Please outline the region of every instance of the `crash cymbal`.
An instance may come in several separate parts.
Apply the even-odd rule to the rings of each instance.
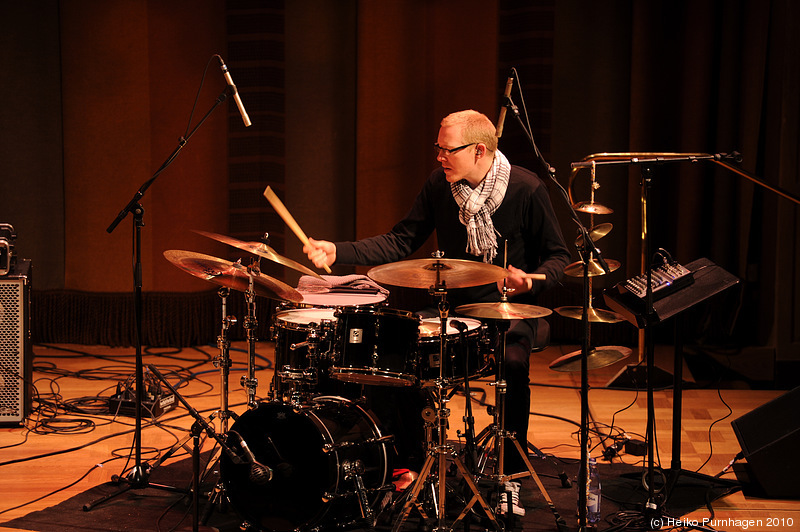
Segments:
[[[433,258],[431,259],[415,259],[396,262],[374,267],[367,272],[368,277],[381,284],[413,288],[429,288],[437,284],[437,281],[443,281],[447,288],[462,288],[483,285],[493,283],[505,278],[508,274],[507,270],[495,265],[470,260]]]
[[[592,348],[587,355],[587,369],[591,370],[605,367],[625,358],[630,355],[632,351],[630,348],[619,346],[601,346],[603,347]],[[549,368],[556,371],[565,372],[581,371],[581,365],[582,351],[578,350],[567,354],[557,359],[550,364]]]
[[[625,320],[622,316],[614,312],[607,310],[590,307],[587,310],[589,321],[597,323],[615,323]],[[555,312],[562,316],[575,319],[582,320],[583,307],[573,306],[567,306],[565,307],[560,307],[555,309]]]
[[[610,214],[614,212],[612,209],[601,204],[589,201],[584,202],[579,202],[573,205],[573,208],[578,211],[593,214]]]
[[[456,308],[457,313],[479,318],[507,320],[540,318],[550,315],[552,311],[546,308],[532,305],[511,303],[502,301],[498,302],[479,303],[463,305]]]
[[[589,230],[589,235],[591,239],[595,242],[604,236],[608,234],[612,230],[613,226],[611,223],[603,223],[597,225],[593,227]],[[575,244],[577,246],[582,246],[584,242],[583,241],[583,235],[577,237]]]
[[[575,277],[582,277],[584,273],[584,264],[580,260],[571,264],[564,269],[564,274]],[[606,274],[599,262],[593,259],[589,262],[588,276],[592,277]],[[620,262],[610,259],[605,259],[611,273],[620,267]]]
[[[316,277],[321,279],[321,276],[312,270],[286,257],[281,256],[272,248],[261,242],[248,242],[215,233],[198,230],[193,231],[207,237],[270,260],[277,263],[291,268],[302,273]]]
[[[246,266],[211,256],[182,250],[168,250],[163,253],[168,260],[181,269],[201,279],[242,292],[248,292],[250,275],[253,277],[253,289],[256,295],[270,298],[298,303],[303,300],[303,296],[293,288],[278,280],[257,272],[248,273]]]

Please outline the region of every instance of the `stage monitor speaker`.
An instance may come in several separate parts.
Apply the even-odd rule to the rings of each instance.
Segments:
[[[0,425],[21,425],[30,412],[31,404],[32,352],[30,329],[31,260],[17,260],[14,269],[6,275],[0,277]]]
[[[790,391],[760,406],[731,422],[735,433],[747,462],[746,470],[750,481],[756,483],[766,497],[773,498],[800,498],[800,463],[796,454],[800,446],[800,417],[797,413],[800,408],[800,386]]]

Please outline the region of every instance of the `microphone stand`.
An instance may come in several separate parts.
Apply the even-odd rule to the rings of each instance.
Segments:
[[[230,89],[227,85],[222,93],[218,96],[213,105],[186,137],[181,137],[178,145],[149,180],[141,186],[107,229],[107,233],[112,233],[120,222],[130,213],[133,217],[134,237],[134,302],[136,334],[135,339],[135,414],[134,447],[135,463],[133,469],[124,480],[127,484],[119,492],[103,498],[84,507],[85,512],[95,506],[131,489],[142,489],[150,487],[185,493],[185,491],[174,487],[153,484],[149,482],[149,471],[144,468],[142,462],[141,438],[142,426],[142,405],[144,397],[144,382],[142,353],[143,333],[142,268],[141,245],[142,241],[141,229],[144,225],[144,209],[140,203],[141,198],[156,179],[177,157],[188,141],[218,106],[224,102]]]
[[[579,442],[581,451],[578,481],[579,488],[578,495],[578,532],[588,530],[587,521],[588,454],[588,414],[589,410],[588,399],[588,357],[590,349],[590,325],[588,311],[590,303],[589,266],[592,256],[596,257],[597,261],[606,273],[610,273],[610,269],[600,251],[594,243],[588,231],[581,221],[570,200],[567,192],[555,177],[555,169],[546,161],[536,145],[532,133],[527,128],[520,115],[518,108],[509,95],[505,100],[504,104],[514,116],[528,139],[537,157],[564,200],[573,220],[577,225],[582,236],[583,243],[579,250],[579,255],[583,263],[583,304],[581,321],[582,325],[581,372],[581,417]]]

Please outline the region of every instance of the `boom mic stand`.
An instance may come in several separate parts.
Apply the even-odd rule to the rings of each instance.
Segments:
[[[142,266],[141,247],[142,240],[141,229],[144,225],[144,210],[140,202],[144,194],[157,178],[177,157],[188,141],[219,105],[228,98],[229,85],[220,93],[213,105],[186,137],[181,137],[178,145],[149,180],[141,186],[107,229],[107,233],[112,233],[120,222],[130,213],[133,217],[134,237],[134,298],[136,334],[135,339],[135,383],[136,387],[135,404],[134,450],[135,460],[134,467],[124,480],[127,484],[118,492],[86,506],[93,507],[131,489],[144,489],[149,487],[173,491],[186,492],[174,487],[152,484],[149,480],[149,471],[143,467],[141,446],[142,430],[142,405],[144,397],[144,383],[142,350],[143,336]]]
[[[573,220],[577,225],[582,236],[583,243],[581,257],[584,267],[583,282],[583,305],[581,321],[582,326],[581,371],[581,424],[579,441],[581,453],[578,480],[579,487],[578,508],[578,528],[579,532],[587,530],[588,444],[588,358],[590,350],[589,340],[590,326],[588,311],[591,297],[589,283],[589,266],[593,255],[605,272],[610,274],[610,269],[599,250],[594,243],[588,231],[582,223],[571,203],[567,192],[555,177],[555,169],[546,161],[536,145],[532,133],[523,121],[509,94],[505,99],[504,104],[514,116],[528,139],[536,156],[545,169],[551,181],[555,184],[566,204]]]

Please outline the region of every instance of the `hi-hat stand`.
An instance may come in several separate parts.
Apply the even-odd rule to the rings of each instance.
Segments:
[[[554,516],[559,530],[566,530],[566,523],[559,513],[528,457],[527,450],[523,450],[522,446],[516,437],[515,433],[506,430],[505,423],[507,383],[505,379],[505,355],[507,334],[510,326],[510,318],[495,318],[495,322],[498,333],[498,345],[496,353],[496,381],[490,384],[495,387],[495,405],[491,412],[493,419],[492,423],[476,437],[476,444],[478,449],[485,449],[489,448],[493,450],[496,473],[492,474],[483,473],[486,467],[489,453],[481,451],[478,465],[478,469],[484,477],[494,482],[497,494],[504,490],[505,482],[530,476],[534,481]],[[514,449],[519,455],[525,465],[527,471],[505,474],[504,465],[506,453],[505,443],[508,438],[514,445]],[[507,495],[507,516],[513,516],[511,497]],[[504,282],[501,303],[507,303],[507,289]]]
[[[426,431],[428,437],[427,448],[427,456],[419,475],[412,486],[399,515],[392,528],[392,532],[398,532],[409,515],[412,508],[415,504],[423,486],[434,476],[437,483],[436,510],[437,526],[434,530],[441,532],[453,529],[446,526],[446,497],[447,493],[446,478],[448,457],[453,461],[473,495],[462,512],[451,525],[453,526],[466,516],[475,503],[479,503],[496,530],[504,530],[485,499],[481,494],[472,476],[447,440],[447,431],[449,410],[446,406],[448,400],[445,391],[446,382],[444,376],[447,322],[449,311],[449,305],[446,300],[447,291],[444,281],[438,280],[429,290],[431,294],[440,298],[438,309],[440,321],[439,350],[439,378],[434,382],[436,406],[435,417],[438,440],[434,446],[430,430]],[[439,466],[434,470],[434,464]]]

